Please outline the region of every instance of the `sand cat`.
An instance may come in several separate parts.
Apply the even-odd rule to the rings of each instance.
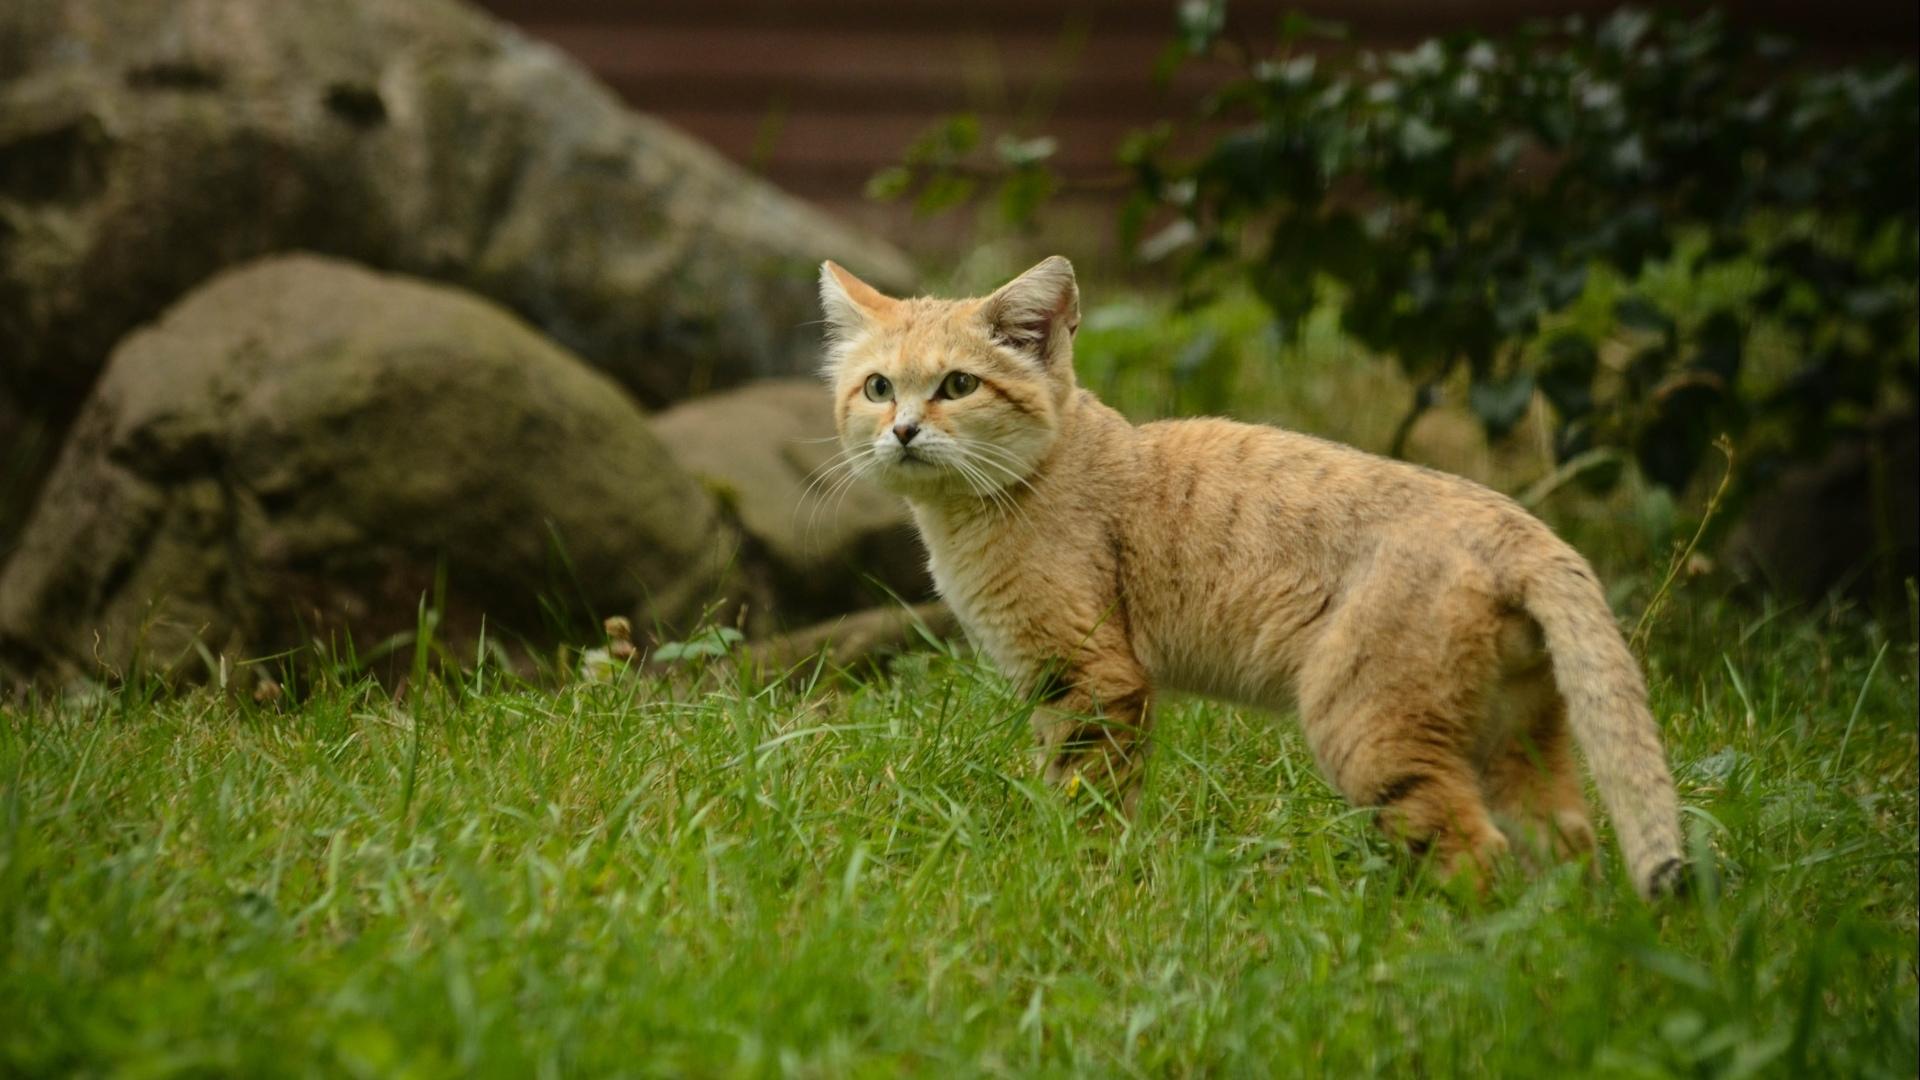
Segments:
[[[1594,835],[1566,734],[1570,725],[1592,769],[1640,893],[1651,898],[1682,884],[1677,799],[1638,671],[1588,562],[1512,501],[1473,482],[1288,431],[1212,418],[1133,424],[1076,384],[1072,358],[1079,294],[1070,263],[1053,256],[984,299],[889,299],[829,261],[820,282],[828,332],[825,369],[849,466],[910,502],[937,586],[978,648],[1043,702],[1034,721],[1049,781],[1098,783],[1132,811],[1158,689],[1187,691],[1271,709],[1295,705],[1320,769],[1349,801],[1372,807],[1391,836],[1478,884],[1511,844],[1564,857],[1591,849]]]

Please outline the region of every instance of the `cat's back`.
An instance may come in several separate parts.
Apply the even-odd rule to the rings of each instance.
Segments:
[[[1379,455],[1330,440],[1277,427],[1212,417],[1156,421],[1138,426],[1142,482],[1166,501],[1205,516],[1210,509],[1223,509],[1233,519],[1232,506],[1256,499],[1322,519],[1321,524],[1350,524],[1420,515],[1423,509],[1450,516],[1476,511],[1501,516],[1524,512],[1508,498],[1466,478]]]
[[[1161,579],[1184,591],[1178,606],[1207,599],[1208,582],[1247,584],[1248,575],[1300,576],[1303,580],[1324,580],[1333,569],[1373,543],[1380,525],[1423,501],[1416,490],[1435,483],[1427,472],[1316,437],[1267,426],[1216,418],[1193,418],[1153,422],[1138,427],[1136,482],[1122,514],[1129,545]]]
[[[1298,516],[1317,527],[1356,527],[1386,517],[1399,517],[1422,506],[1459,500],[1491,506],[1507,501],[1496,493],[1464,479],[1313,436],[1276,427],[1211,417],[1159,421],[1139,426],[1142,482],[1184,527],[1215,519],[1236,524],[1258,503],[1270,519]]]
[[[1398,558],[1477,561],[1506,542],[1487,539],[1545,530],[1511,501],[1471,481],[1282,428],[1211,418],[1160,421],[1137,427],[1138,485],[1121,518],[1131,565],[1127,587],[1143,611],[1141,648],[1152,664],[1184,688],[1242,698],[1262,698],[1270,688],[1243,686],[1243,674],[1260,656],[1279,661],[1282,674],[1312,637],[1304,633],[1377,553],[1390,547]],[[1247,653],[1213,644],[1223,636],[1245,644]]]

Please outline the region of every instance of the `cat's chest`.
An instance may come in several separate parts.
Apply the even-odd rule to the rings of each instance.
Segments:
[[[922,532],[929,554],[929,567],[937,589],[973,640],[1007,675],[1018,677],[1027,671],[1046,647],[1038,638],[1045,636],[1048,584],[1043,573],[1019,546],[1002,538],[984,538],[923,526]]]

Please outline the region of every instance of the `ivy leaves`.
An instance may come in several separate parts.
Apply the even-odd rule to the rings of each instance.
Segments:
[[[1674,488],[1686,484],[1715,434],[1753,432],[1776,454],[1804,457],[1916,379],[1916,289],[1920,284],[1920,91],[1911,63],[1818,70],[1793,65],[1789,43],[1732,26],[1714,12],[1687,18],[1624,9],[1594,24],[1576,17],[1531,26],[1505,38],[1456,35],[1401,52],[1295,53],[1303,38],[1338,39],[1338,27],[1290,16],[1265,55],[1222,40],[1228,24],[1224,0],[1183,2],[1167,64],[1206,54],[1235,61],[1243,73],[1198,103],[1195,118],[1222,132],[1198,153],[1180,154],[1170,127],[1132,135],[1119,150],[1128,186],[1120,219],[1123,241],[1146,257],[1171,261],[1192,293],[1239,276],[1270,306],[1282,333],[1299,324],[1330,289],[1341,299],[1343,330],[1427,385],[1464,366],[1471,378],[1468,403],[1492,438],[1511,431],[1538,392],[1551,404],[1563,458],[1600,445],[1629,449],[1647,477]],[[922,208],[962,202],[990,174],[1008,221],[1030,221],[1056,187],[1045,155],[1003,140],[983,173],[974,128],[930,134],[888,184],[918,188]],[[1671,259],[1685,238],[1694,274],[1736,264],[1759,279],[1740,306],[1680,315],[1639,294],[1621,298],[1609,326],[1570,330],[1562,314],[1583,300],[1596,269],[1630,283],[1652,262]],[[1747,376],[1747,339],[1758,323],[1783,331],[1804,362],[1785,388],[1758,391]]]

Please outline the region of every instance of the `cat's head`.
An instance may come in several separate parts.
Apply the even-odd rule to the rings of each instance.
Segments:
[[[1061,414],[1074,393],[1073,339],[1079,320],[1077,287],[1070,262],[1054,255],[984,299],[890,299],[830,261],[823,264],[820,283],[827,333],[824,373],[833,389],[838,436],[853,468],[893,492],[917,498],[987,494],[1023,482],[1049,452],[1058,434]]]

